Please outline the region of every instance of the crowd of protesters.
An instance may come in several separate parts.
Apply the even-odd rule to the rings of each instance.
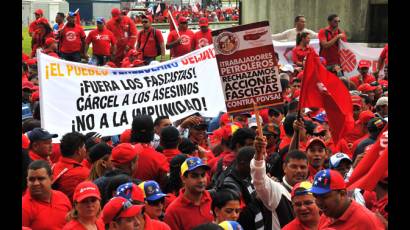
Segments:
[[[171,59],[183,55],[212,42],[207,18],[200,18],[201,31],[195,34],[187,28],[188,19],[183,16],[178,17],[179,35],[172,31],[166,42],[161,34],[151,26],[153,19],[149,14],[142,17],[144,30],[137,32],[134,22],[113,8],[112,17],[107,23],[103,18],[97,20],[97,28],[86,37],[82,28],[75,23],[75,13],[70,12],[64,25],[64,15],[59,13],[57,25],[51,29],[40,11],[36,11],[36,22],[30,26],[33,51],[30,58],[23,60],[22,148],[23,174],[27,179],[22,185],[22,229],[170,229],[174,230],[213,229],[388,229],[388,175],[383,176],[372,190],[348,189],[347,183],[361,161],[377,143],[388,122],[388,54],[387,45],[381,54],[376,73],[369,73],[370,62],[361,60],[358,67],[360,74],[349,79],[343,76],[338,55],[337,41],[346,39],[346,35],[338,26],[340,19],[336,14],[328,17],[329,26],[316,33],[304,29],[305,18],[299,15],[295,20],[296,28],[282,35],[284,39],[297,40],[294,51],[295,71],[281,67],[280,82],[285,103],[259,110],[262,134],[257,131],[257,114],[245,112],[229,114],[222,112],[211,119],[198,113],[174,122],[168,117],[135,116],[130,128],[115,136],[103,136],[94,132],[83,134],[69,131],[61,137],[49,130],[42,129],[35,50],[42,46],[42,52],[59,58],[78,62],[87,57],[88,44],[93,44],[93,55],[97,65],[108,65],[118,67],[134,67],[148,64],[160,55],[163,62],[165,49],[171,49]],[[309,36],[318,36],[321,46],[321,63],[343,81],[351,96],[355,125],[338,143],[334,143],[326,112],[323,108],[307,108],[301,111],[299,116],[297,111],[306,54],[314,51],[309,46]],[[385,73],[383,79],[377,75],[383,68]],[[52,143],[57,137],[60,143]]]

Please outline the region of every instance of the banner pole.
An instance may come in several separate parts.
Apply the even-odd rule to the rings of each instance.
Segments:
[[[259,115],[259,111],[258,110],[255,102],[254,101],[253,106],[254,112],[256,119],[258,134],[258,136],[262,138],[263,136],[261,123]]]

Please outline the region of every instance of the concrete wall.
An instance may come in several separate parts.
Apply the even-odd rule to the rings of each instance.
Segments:
[[[39,0],[33,1],[27,0],[23,0],[22,3],[22,23],[23,27],[28,26],[30,22],[34,21],[35,20],[34,11],[37,9],[42,9],[44,13],[44,17],[48,19],[51,24],[55,23],[55,17],[57,12],[63,12],[66,14],[68,11],[69,6],[67,2],[62,0]]]
[[[98,17],[104,17],[106,20],[107,22],[111,17],[111,10],[114,8],[120,8],[120,3],[108,3],[94,2],[93,4],[92,2],[93,12],[93,20],[94,20]]]
[[[346,31],[349,41],[366,42],[368,36],[369,20],[369,4],[388,4],[388,0],[305,0],[242,0],[242,23],[245,24],[265,20],[269,20],[272,33],[279,33],[294,26],[294,18],[298,15],[305,15],[307,22],[307,28],[317,31],[321,28],[328,26],[327,17],[330,14],[335,13],[339,15],[341,21],[340,28]]]

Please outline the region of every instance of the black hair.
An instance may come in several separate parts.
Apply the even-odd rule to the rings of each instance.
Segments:
[[[311,35],[307,32],[300,32],[302,33],[298,33],[296,37],[296,45],[299,45],[303,38],[305,38],[309,35]]]
[[[284,90],[289,87],[289,80],[281,78],[280,81],[281,86],[282,90]]]
[[[254,156],[256,152],[256,149],[252,146],[246,146],[239,149],[238,152],[237,156],[235,160],[237,163],[241,163],[244,162],[249,163],[252,159]]]
[[[235,200],[240,201],[240,197],[238,193],[232,190],[228,189],[221,189],[223,190],[219,190],[214,193],[213,192],[212,200],[211,209],[215,217],[216,216],[215,209],[216,208],[222,209],[229,201],[231,201]]]
[[[28,170],[37,170],[43,168],[46,170],[48,176],[52,177],[52,172],[50,164],[47,161],[43,160],[36,160],[32,162],[28,165]]]
[[[155,119],[154,124],[154,126],[158,126],[163,119],[169,119],[169,117],[167,116],[159,116]]]
[[[176,196],[178,196],[179,191],[183,186],[183,184],[181,178],[180,179],[181,166],[188,157],[184,154],[179,154],[172,159],[170,163],[170,171],[168,184],[166,185],[164,189],[164,193],[171,193],[175,192]]]
[[[33,103],[33,118],[39,121],[41,121],[40,107],[40,103],[41,102],[37,101]]]
[[[286,164],[289,163],[290,159],[304,160],[308,161],[308,159],[305,153],[299,150],[293,150],[291,151],[286,154],[285,161]]]
[[[65,18],[65,14],[62,12],[58,12],[57,15],[63,18]]]
[[[336,14],[332,14],[330,15],[329,15],[327,19],[328,21],[329,22],[333,20],[335,18],[339,16]]]
[[[277,117],[281,114],[283,114],[283,109],[281,108],[271,108],[268,110],[268,114],[271,118],[271,116]]]
[[[80,133],[76,132],[70,132],[72,133],[67,133],[63,136],[61,140],[60,147],[61,153],[63,157],[70,157],[74,155],[76,151],[82,147],[85,143],[86,140],[84,135]]]
[[[294,99],[288,103],[288,111],[293,111],[297,109],[299,101],[295,99]]]
[[[217,224],[210,222],[209,223],[205,223],[197,226],[191,229],[194,230],[223,230],[223,228]]]
[[[309,120],[304,120],[304,126],[306,130],[306,133],[310,135],[313,135],[314,133],[314,129],[315,129],[317,125],[313,122]]]
[[[136,143],[134,142],[141,143],[149,143],[153,140],[155,132],[154,131],[154,124],[151,116],[140,114],[142,115],[137,115],[134,119],[132,123],[131,134],[131,143]]]
[[[230,148],[231,150],[235,150],[237,144],[239,144],[241,147],[245,145],[245,144],[246,139],[254,139],[256,135],[254,130],[249,128],[239,128],[233,135],[230,144]]]
[[[29,118],[23,122],[22,125],[22,132],[25,133],[34,129],[35,128],[39,128],[41,127],[41,123],[40,121],[33,118]]]
[[[198,145],[194,143],[188,138],[183,138],[182,137],[181,142],[178,146],[178,150],[185,154],[192,154],[198,149]]]
[[[299,19],[303,17],[303,18],[306,16],[300,15],[299,15],[295,17],[294,21],[295,23],[299,21]]]
[[[125,183],[132,182],[132,178],[129,176],[125,174],[119,174],[108,178],[109,179],[107,185],[104,192],[104,196],[103,198],[104,204],[100,205],[103,207],[113,196],[112,193],[121,185]]]
[[[283,123],[283,125],[285,132],[287,136],[292,136],[294,131],[293,127],[293,123],[296,119],[297,118],[297,114],[295,113],[291,113],[287,114]]]

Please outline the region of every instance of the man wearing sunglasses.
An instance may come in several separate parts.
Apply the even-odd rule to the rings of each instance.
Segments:
[[[313,195],[309,190],[313,185],[308,181],[304,181],[296,184],[293,188],[291,192],[292,205],[295,213],[297,217],[283,228],[283,230],[298,230],[313,229],[317,229],[319,224],[320,215],[320,211],[318,207],[315,202],[315,199]]]
[[[318,35],[320,43],[320,50],[319,55],[325,59],[327,63],[327,69],[334,72],[338,72],[338,76],[340,75],[341,67],[339,51],[339,39],[345,42],[347,41],[345,32],[340,29],[339,26],[340,20],[339,16],[335,14],[328,15],[328,22],[329,26],[320,30]]]
[[[162,192],[157,182],[150,180],[151,181],[146,181],[139,184],[138,186],[142,189],[144,193],[145,207],[145,213],[152,219],[158,220],[162,220],[163,219],[163,215],[165,198],[167,195],[163,193]]]
[[[137,49],[142,52],[144,61],[146,65],[149,65],[157,56],[161,55],[161,62],[165,61],[165,51],[164,40],[161,31],[157,29],[152,27],[152,20],[153,22],[152,16],[148,15],[149,16],[143,15],[141,16],[142,20],[143,30],[140,31],[137,37]]]
[[[180,16],[178,20],[179,26],[178,24],[179,34],[175,30],[171,31],[169,35],[168,35],[166,47],[168,49],[170,49],[171,53],[171,58],[175,58],[181,56],[182,56],[194,50],[194,33],[189,29],[188,28],[188,21],[186,17]]]
[[[212,199],[210,193],[205,189],[207,180],[206,177],[206,172],[211,168],[203,163],[201,159],[197,157],[191,157],[186,159],[184,163],[181,166],[181,178],[184,185],[178,197],[168,207],[165,213],[164,222],[170,226],[172,230],[189,230],[201,224],[208,222],[212,222],[214,219],[211,209]]]

